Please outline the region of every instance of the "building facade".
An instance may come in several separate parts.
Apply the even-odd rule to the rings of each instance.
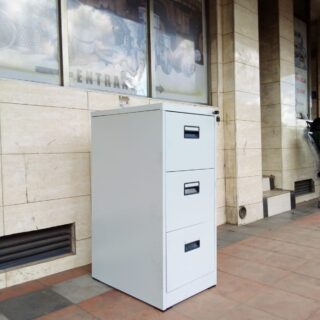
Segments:
[[[272,0],[226,0],[190,1],[186,0],[122,1],[104,0],[18,1],[0,0],[0,110],[1,144],[0,241],[23,233],[65,225],[73,226],[71,253],[0,269],[0,288],[8,287],[48,275],[91,263],[90,154],[90,112],[116,107],[150,104],[161,101],[169,101],[174,104],[211,105],[219,109],[222,118],[217,130],[217,224],[229,223],[242,225],[264,218],[262,176],[274,176],[275,187],[286,190],[296,190],[297,182],[309,181],[312,188],[307,192],[296,197],[297,202],[317,198],[320,190],[317,174],[317,157],[313,154],[305,134],[306,120],[318,117],[319,46],[317,13],[320,7],[316,1]],[[33,13],[26,20],[25,12]],[[244,216],[238,213],[245,208]]]

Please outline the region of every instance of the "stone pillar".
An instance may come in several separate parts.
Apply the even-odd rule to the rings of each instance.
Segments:
[[[211,86],[210,88],[211,104],[219,109],[220,113],[221,121],[217,126],[217,136],[216,143],[217,141],[216,166],[216,184],[217,190],[216,194],[217,204],[216,208],[217,214],[217,223],[218,225],[226,223],[225,204],[225,170],[224,165],[225,161],[224,156],[224,136],[223,101],[223,79],[222,56],[222,8],[221,4],[222,0],[208,0],[209,14],[209,33],[208,38],[210,57],[211,69],[210,67],[211,75]]]
[[[225,163],[226,185],[226,206],[227,222],[234,224],[245,224],[263,218],[262,193],[261,125],[260,102],[259,53],[258,18],[258,0],[225,0],[222,7],[223,15],[223,102],[225,141]],[[245,219],[239,218],[239,210],[242,206],[246,208],[247,212]]]
[[[299,158],[299,152],[297,144],[297,125],[295,105],[295,67],[294,52],[295,48],[294,39],[294,23],[293,0],[278,0],[279,12],[279,41],[280,63],[280,92],[281,114],[281,131],[282,167],[282,175],[281,188],[286,189],[293,190],[295,177],[294,170],[298,169],[297,165],[297,155]],[[303,120],[303,127],[305,127],[305,123]],[[305,145],[301,147],[309,147]],[[290,178],[294,176],[294,180]]]
[[[292,0],[260,0],[260,47],[261,53],[260,57],[261,71],[261,94],[262,128],[263,168],[263,175],[274,175],[276,187],[286,189],[293,189],[293,185],[286,177],[290,170],[294,169],[294,160],[296,156],[297,138],[295,103],[295,77],[294,54],[294,38],[293,5]]]
[[[282,183],[282,151],[281,146],[282,142],[281,127],[280,74],[280,54],[279,31],[278,4],[278,0],[259,0],[259,9],[260,55],[261,96],[261,109],[262,131],[262,166],[264,175],[274,175],[276,178],[277,187],[281,187]]]
[[[295,101],[295,72],[294,49],[294,15],[293,0],[260,0],[260,17],[260,39],[261,91],[262,131],[263,165],[263,175],[275,175],[275,184],[277,188],[294,190],[294,182],[311,178],[316,181],[315,159],[305,138],[304,133],[306,126],[306,122],[296,118]],[[297,201],[304,201],[315,197],[314,193],[301,198]]]

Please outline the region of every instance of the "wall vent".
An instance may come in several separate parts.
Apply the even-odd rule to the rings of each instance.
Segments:
[[[311,179],[307,179],[309,180],[305,180],[297,181],[295,183],[295,192],[296,196],[300,196],[306,194],[313,193],[315,192],[315,188],[314,181]]]
[[[74,229],[73,224],[70,224],[51,228],[22,233],[0,237],[0,270],[6,269],[33,262],[63,255],[70,253],[73,253],[73,247]]]

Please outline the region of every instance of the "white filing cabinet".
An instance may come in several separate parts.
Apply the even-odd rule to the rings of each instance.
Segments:
[[[92,273],[94,278],[163,310],[203,290],[216,285],[216,232],[215,209],[215,128],[216,118],[211,107],[176,106],[164,104],[155,104],[143,106],[96,112],[92,114],[92,213],[93,217],[92,236]]]

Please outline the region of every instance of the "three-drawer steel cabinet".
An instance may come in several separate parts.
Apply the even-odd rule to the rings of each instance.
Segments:
[[[216,117],[210,107],[175,106],[161,103],[152,105],[94,112],[92,116],[92,151],[91,155],[92,177],[92,273],[94,278],[163,310],[203,290],[216,285],[216,229],[215,206],[215,129]]]

